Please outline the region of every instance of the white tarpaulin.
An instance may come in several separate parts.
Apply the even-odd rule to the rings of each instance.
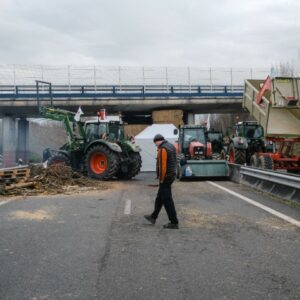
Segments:
[[[153,139],[156,134],[162,134],[167,141],[173,144],[178,139],[178,135],[179,134],[175,135],[173,130],[177,128],[172,124],[154,124],[142,130],[142,132],[135,136],[135,140],[137,145],[141,146],[142,166],[141,171],[155,171],[156,167],[156,162],[157,148],[153,142]]]

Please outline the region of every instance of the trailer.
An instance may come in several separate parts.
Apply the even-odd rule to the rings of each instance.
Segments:
[[[300,78],[286,77],[280,77],[272,78],[269,76],[265,81],[261,80],[245,80],[243,103],[243,107],[249,111],[250,115],[256,119],[259,124],[263,127],[266,140],[276,144],[276,149],[273,153],[267,152],[257,152],[252,155],[251,160],[253,166],[266,169],[279,170],[285,170],[289,172],[300,172],[300,155],[293,152],[295,145],[300,143]]]

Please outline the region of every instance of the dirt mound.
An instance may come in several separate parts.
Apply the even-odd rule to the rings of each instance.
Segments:
[[[30,177],[16,183],[9,183],[1,189],[0,194],[7,195],[25,195],[48,194],[69,193],[92,190],[104,190],[112,188],[113,184],[112,182],[101,181],[92,179],[84,176],[80,173],[73,171],[71,167],[62,164],[58,164],[44,168],[43,165],[34,165],[30,166]]]

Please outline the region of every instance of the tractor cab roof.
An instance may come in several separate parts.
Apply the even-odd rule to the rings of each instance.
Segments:
[[[246,125],[258,125],[257,121],[242,121],[237,123],[238,126],[244,125],[248,126]]]
[[[108,116],[104,119],[106,120],[99,120],[99,118],[98,117],[94,117],[86,119],[85,122],[87,124],[104,123],[109,123],[120,124],[122,123],[120,117],[118,116]]]
[[[181,125],[180,128],[183,129],[202,129],[206,130],[206,126],[200,125]]]

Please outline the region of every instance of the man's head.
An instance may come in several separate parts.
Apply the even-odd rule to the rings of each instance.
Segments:
[[[157,146],[158,146],[165,140],[163,136],[160,134],[156,134],[154,137],[153,141],[156,145]]]

